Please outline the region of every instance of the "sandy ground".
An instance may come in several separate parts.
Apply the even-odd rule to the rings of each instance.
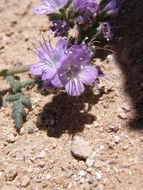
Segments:
[[[36,87],[25,90],[25,95],[31,99],[32,107],[28,114],[27,120],[24,124],[19,134],[16,131],[11,115],[11,110],[12,104],[6,104],[0,110],[0,190],[39,190],[43,189],[52,190],[60,190],[64,189],[75,190],[139,190],[143,189],[143,130],[142,126],[143,120],[139,114],[142,106],[140,97],[143,89],[138,85],[139,75],[136,71],[135,77],[130,76],[131,68],[136,69],[132,63],[134,59],[132,52],[136,53],[136,61],[141,62],[142,53],[139,49],[141,46],[137,42],[135,36],[131,41],[128,30],[126,38],[124,32],[120,33],[119,43],[115,43],[116,56],[109,55],[103,59],[97,58],[95,64],[100,65],[105,73],[107,78],[101,80],[100,87],[105,90],[99,91],[97,88],[89,89],[79,98],[69,97],[64,93],[58,94],[48,94],[45,96],[39,93]],[[0,7],[0,64],[2,68],[14,66],[31,64],[37,61],[37,56],[31,51],[33,39],[33,36],[39,37],[41,32],[47,30],[50,25],[46,16],[39,16],[34,14],[32,10],[39,2],[35,0],[1,0]],[[75,143],[74,148],[78,150],[80,144],[76,144],[75,139],[78,136],[88,144],[86,152],[91,151],[86,160],[77,159],[71,153],[73,141]],[[6,98],[9,94],[7,81],[0,77],[0,94]],[[127,15],[122,15],[118,22],[121,24],[127,24],[125,19]],[[132,43],[136,44],[138,51],[128,51]],[[50,35],[53,45],[57,39],[52,38],[50,31],[47,31],[45,35]],[[28,73],[20,75],[22,80],[28,79]],[[136,128],[136,119],[141,126],[139,131]],[[132,27],[130,18],[128,26]],[[132,79],[134,85],[128,83]],[[131,34],[135,34],[133,28]],[[140,29],[143,25],[139,25]],[[134,21],[137,21],[134,16]]]

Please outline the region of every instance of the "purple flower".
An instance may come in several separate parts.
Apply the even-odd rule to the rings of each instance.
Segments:
[[[68,0],[41,0],[43,4],[43,5],[40,6],[35,8],[34,10],[36,14],[49,14],[56,13],[60,13],[60,9],[61,9],[67,4]]]
[[[110,0],[104,8],[103,11],[106,12],[107,17],[108,16],[117,16],[119,12],[120,6],[119,7],[120,2],[119,1],[121,0]]]
[[[53,21],[53,26],[51,26],[51,30],[55,33],[55,37],[62,36],[66,35],[68,29],[66,21],[62,20],[57,20]]]
[[[94,17],[96,16],[99,9],[99,4],[98,0],[73,0],[74,8],[77,13],[78,11],[79,17],[77,18],[77,22],[79,25],[83,25],[86,29],[88,26],[92,26],[94,22]]]
[[[79,96],[83,93],[85,89],[84,84],[86,85],[90,85],[94,83],[98,76],[98,69],[97,69],[89,64],[91,60],[91,53],[90,53],[88,48],[84,46],[80,45],[73,45],[69,50],[69,55],[59,64],[61,64],[59,68],[58,69],[58,76],[63,86],[65,86],[65,89],[68,94],[72,96]]]
[[[76,11],[80,13],[84,13],[88,15],[88,16],[92,16],[97,13],[97,12],[99,8],[99,4],[98,0],[73,0],[73,3]]]
[[[50,82],[52,84],[53,80],[54,81],[58,79],[54,76],[56,75],[58,66],[59,66],[62,59],[65,54],[65,53],[67,49],[67,45],[68,45],[66,40],[62,39],[57,42],[55,49],[53,49],[49,41],[48,45],[45,40],[44,38],[44,45],[40,44],[42,43],[40,42],[39,41],[40,49],[39,51],[38,49],[36,53],[38,54],[40,61],[32,65],[31,64],[30,71],[33,76],[42,76],[42,80]]]
[[[101,27],[101,32],[104,38],[108,40],[107,41],[111,40],[113,36],[112,32],[111,31],[111,25],[107,22],[103,22],[105,23],[102,23],[100,27]]]

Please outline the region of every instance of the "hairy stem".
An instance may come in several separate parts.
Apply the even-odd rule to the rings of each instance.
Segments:
[[[0,76],[2,77],[10,75],[12,75],[25,72],[29,71],[30,65],[26,65],[24,66],[20,66],[7,69],[1,69],[0,72]]]

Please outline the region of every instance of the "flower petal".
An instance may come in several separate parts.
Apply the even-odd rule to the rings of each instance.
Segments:
[[[92,84],[97,78],[98,76],[98,69],[92,66],[85,66],[81,71],[79,75],[80,80],[85,84],[88,85]]]
[[[47,71],[46,71],[42,74],[42,78],[43,82],[45,80],[50,80],[51,81],[56,74],[56,69],[54,68],[49,67],[48,69],[47,67]]]
[[[71,80],[65,85],[65,89],[69,95],[74,96],[79,96],[84,92],[85,88],[83,84],[79,79],[80,78],[75,78]]]
[[[59,77],[57,73],[51,81],[52,85],[56,87],[57,88],[59,88],[63,86]]]
[[[45,5],[43,5],[36,7],[34,10],[34,12],[37,14],[50,14],[54,12],[54,10],[52,8]]]
[[[43,69],[43,68],[45,65],[45,63],[43,62],[38,62],[34,64],[33,63],[30,67],[30,70],[31,74],[35,76],[39,76],[42,75]]]

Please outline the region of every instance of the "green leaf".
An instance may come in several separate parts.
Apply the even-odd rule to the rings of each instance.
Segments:
[[[13,102],[20,98],[21,94],[22,93],[18,93],[14,95],[12,95],[5,100],[8,102]]]
[[[12,91],[12,92],[16,93],[18,90],[19,92],[19,90],[21,86],[21,82],[17,79],[16,79],[12,76],[7,76],[7,79],[10,84]]]
[[[21,98],[22,103],[23,103],[26,108],[31,109],[32,106],[30,100],[26,98],[22,95]]]
[[[16,128],[20,129],[22,127],[23,119],[23,114],[22,116],[23,111],[24,107],[23,109],[23,103],[22,105],[20,100],[18,100],[14,103],[13,107],[12,116],[15,122]]]
[[[21,95],[17,96],[19,98],[15,100],[13,107],[12,116],[15,122],[16,128],[20,129],[22,126],[23,120],[26,118],[27,114],[25,108],[25,107],[29,109],[31,108],[31,104],[30,100],[24,97],[24,95],[19,93]]]

